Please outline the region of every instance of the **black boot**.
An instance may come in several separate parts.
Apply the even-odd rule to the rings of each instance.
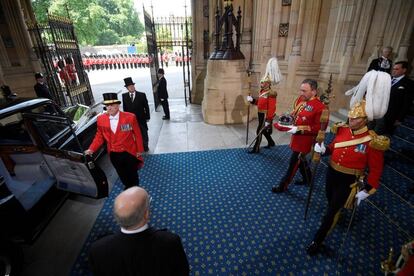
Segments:
[[[282,182],[277,186],[272,187],[272,193],[281,193],[286,191],[287,189],[287,184],[286,186],[284,182]]]
[[[313,256],[319,253],[321,248],[321,244],[318,243],[314,241],[312,241],[306,248],[307,254],[311,256]]]

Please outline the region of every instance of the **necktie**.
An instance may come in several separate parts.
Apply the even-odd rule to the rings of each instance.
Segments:
[[[134,97],[134,93],[130,93],[131,100],[133,103]]]
[[[395,79],[394,77],[391,82],[392,87],[397,81],[396,77]]]

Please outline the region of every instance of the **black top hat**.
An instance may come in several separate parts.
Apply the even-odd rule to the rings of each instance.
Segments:
[[[35,73],[35,79],[44,78],[43,74],[39,72]]]
[[[126,87],[130,85],[134,85],[136,83],[133,82],[131,77],[126,77],[128,78],[124,78],[125,85],[123,86]]]
[[[104,98],[103,104],[105,105],[116,104],[120,104],[121,102],[117,97],[117,93],[103,93],[103,100]]]

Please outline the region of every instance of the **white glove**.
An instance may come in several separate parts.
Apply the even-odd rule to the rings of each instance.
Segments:
[[[364,190],[362,190],[360,191],[356,194],[355,198],[357,198],[357,205],[359,205],[361,201],[365,199],[369,196],[371,195]]]
[[[298,127],[296,126],[292,126],[290,130],[288,131],[287,132],[291,134],[295,134],[298,130]]]
[[[326,148],[324,144],[324,142],[320,143],[322,144],[316,143],[314,147],[314,151],[318,153],[323,154],[326,152]]]
[[[249,94],[246,98],[248,102],[253,102],[254,101],[253,96],[252,98]]]
[[[266,120],[265,125],[266,128],[270,126],[271,124],[271,123],[267,121]]]

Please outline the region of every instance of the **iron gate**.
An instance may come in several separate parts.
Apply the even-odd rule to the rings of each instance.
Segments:
[[[184,97],[186,106],[188,99],[191,104],[191,83],[190,68],[192,49],[192,40],[191,36],[192,18],[187,16],[187,6],[185,6],[185,17],[179,17],[173,16],[167,17],[155,18],[148,13],[144,8],[145,28],[146,28],[148,51],[150,56],[154,57],[154,66],[150,69],[155,71],[155,77],[159,66],[164,67],[164,65],[168,66],[171,55],[175,58],[174,63],[178,66],[182,66],[183,71]],[[158,106],[158,98],[154,90],[154,101]],[[153,71],[151,71],[151,77],[154,85],[156,83],[153,78]],[[180,49],[178,52],[174,52],[173,48]]]
[[[88,77],[84,69],[81,55],[79,47],[74,31],[73,23],[70,19],[50,14],[48,14],[48,24],[32,23],[28,25],[28,29],[33,41],[35,52],[42,61],[45,71],[45,77],[49,86],[50,91],[56,103],[62,106],[68,106],[78,104],[90,105],[94,103],[93,97]]]

